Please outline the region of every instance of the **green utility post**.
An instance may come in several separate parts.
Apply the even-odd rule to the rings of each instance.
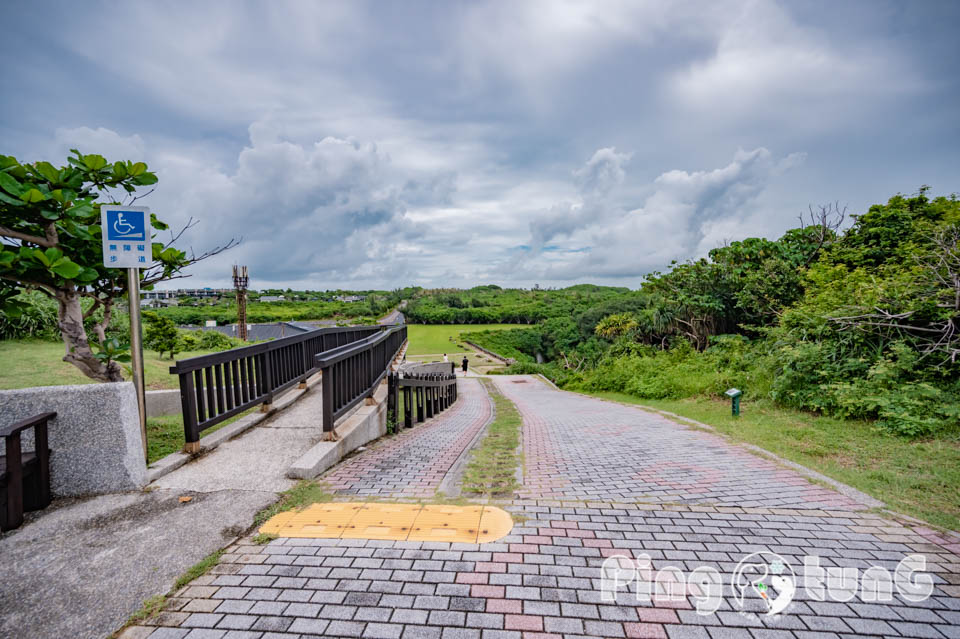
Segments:
[[[731,402],[732,416],[737,417],[740,415],[740,398],[743,392],[735,388],[732,388],[724,393],[731,398]]]

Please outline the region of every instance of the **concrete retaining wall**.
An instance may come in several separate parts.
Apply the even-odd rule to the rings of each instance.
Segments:
[[[179,390],[156,390],[154,391],[146,391],[146,411],[147,417],[155,417],[180,414],[182,409],[181,399]]]
[[[498,354],[491,351],[471,342],[464,340],[464,343],[489,356],[502,362],[506,365],[510,365],[516,362],[516,360],[512,358],[506,358]]]
[[[47,411],[56,411],[58,416],[49,422],[49,436],[52,492],[59,497],[109,493],[138,489],[146,484],[146,466],[142,446],[135,392],[131,382],[45,387],[0,391],[0,425],[7,425]],[[33,450],[32,431],[24,440],[24,450]]]

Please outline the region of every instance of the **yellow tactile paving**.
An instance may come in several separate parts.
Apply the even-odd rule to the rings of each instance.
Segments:
[[[363,539],[380,539],[385,540],[406,539],[420,510],[420,506],[413,504],[366,504],[349,523],[340,538]]]
[[[479,531],[477,539],[477,543],[487,543],[500,539],[508,534],[512,530],[513,524],[513,520],[509,514],[501,509],[493,507],[485,507],[480,520]]]
[[[483,506],[470,506],[466,507],[439,505],[426,505],[415,520],[413,529],[407,539],[413,541],[442,541],[476,543]]]
[[[312,538],[335,538],[483,543],[494,541],[508,535],[513,525],[511,516],[499,508],[488,506],[462,506],[385,503],[334,502],[312,505],[300,511],[287,511],[274,516],[260,528],[260,532],[281,537]]]

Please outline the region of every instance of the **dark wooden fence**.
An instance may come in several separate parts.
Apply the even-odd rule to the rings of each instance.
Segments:
[[[47,422],[56,416],[56,412],[47,412],[17,422],[0,429],[0,439],[4,440],[4,455],[0,457],[0,531],[6,531],[18,527],[23,521],[23,512],[45,508],[51,501],[50,484],[48,434]],[[23,452],[21,444],[22,432],[34,428],[34,452]]]
[[[402,325],[386,328],[381,332],[351,344],[327,351],[315,356],[316,367],[322,372],[323,414],[322,420],[324,432],[332,432],[336,421],[353,407],[374,393],[378,385],[390,371],[390,367],[407,338],[407,327]]]
[[[401,423],[398,415],[399,397],[403,397],[403,424],[405,428],[412,428],[415,419],[419,423],[438,414],[449,407],[456,401],[458,394],[454,363],[450,362],[450,372],[436,373],[415,373],[408,370],[391,374],[388,380],[388,409],[397,415],[397,424]]]
[[[179,376],[186,448],[199,441],[201,432],[233,416],[259,404],[271,404],[275,395],[306,379],[321,369],[316,360],[317,355],[341,349],[351,344],[360,343],[384,333],[385,328],[380,326],[327,328],[262,343],[180,361],[170,368],[170,373]]]

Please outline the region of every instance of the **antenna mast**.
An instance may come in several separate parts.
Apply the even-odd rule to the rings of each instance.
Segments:
[[[237,306],[238,338],[244,341],[247,340],[246,294],[249,282],[247,266],[241,266],[233,265],[233,280],[236,291]]]

